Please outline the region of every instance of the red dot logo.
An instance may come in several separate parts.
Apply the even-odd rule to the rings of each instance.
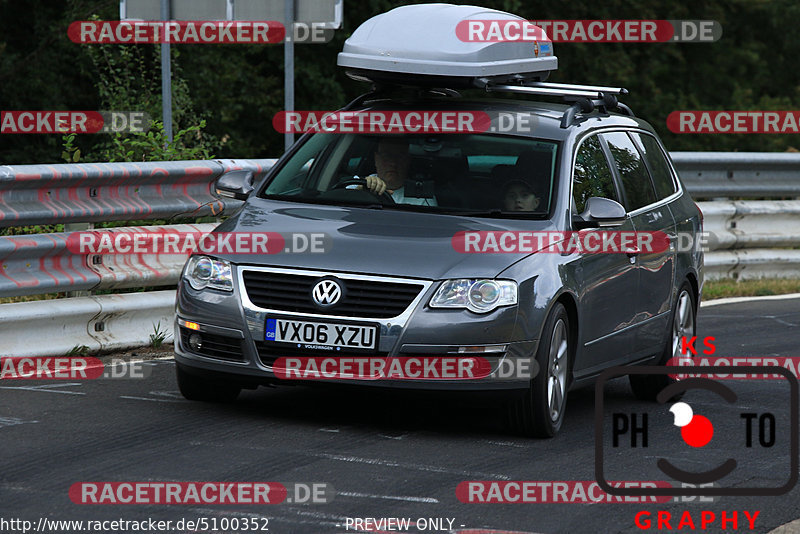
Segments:
[[[709,443],[713,437],[714,431],[713,425],[707,417],[700,415],[694,415],[691,407],[688,404],[681,402],[673,404],[669,411],[675,415],[674,424],[681,428],[681,435],[684,441],[689,445],[696,448],[703,447]]]

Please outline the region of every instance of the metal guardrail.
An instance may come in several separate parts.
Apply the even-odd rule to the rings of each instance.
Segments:
[[[704,215],[704,228],[713,234],[708,247],[710,251],[732,249],[755,248],[792,247],[800,246],[800,201],[714,201],[698,203]]]
[[[185,218],[224,214],[239,206],[240,202],[219,199],[210,193],[214,180],[227,170],[248,169],[263,177],[276,159],[169,162],[0,166],[0,227],[41,224]],[[146,344],[156,324],[173,325],[174,291],[154,292],[61,299],[0,305],[0,344],[4,347],[2,355],[60,355],[77,345],[87,345],[91,351],[119,349]],[[159,286],[176,283],[186,255],[85,255],[71,253],[66,245],[70,232],[63,233],[0,237],[0,296],[17,296],[69,291]],[[800,201],[716,201],[699,203],[705,217],[705,229],[713,234],[706,258],[706,278],[728,277],[747,278],[766,276],[800,277],[800,250],[768,247],[800,247]],[[800,197],[800,154],[678,152],[670,154],[688,190],[697,198],[754,197]],[[159,226],[168,231],[209,232],[215,224]],[[153,227],[100,229],[94,232],[141,232]]]
[[[212,194],[211,187],[215,179],[228,170],[240,169],[253,170],[258,178],[270,170],[276,159],[234,160],[73,164],[0,166],[0,227],[63,223],[166,219],[181,217],[215,216],[240,205],[240,201],[222,200]]]
[[[180,272],[189,254],[78,254],[68,249],[68,240],[79,232],[0,237],[0,296],[7,297],[41,294],[66,291],[82,291],[157,286],[177,283]],[[217,224],[208,224],[131,227],[121,227],[103,230],[86,230],[98,236],[115,233],[171,232],[210,232]]]
[[[741,197],[762,198],[800,197],[800,153],[706,152],[670,152],[671,158],[689,192],[696,199]]]
[[[800,247],[800,201],[714,201],[698,203],[704,214],[704,228],[709,234],[709,251],[705,257],[705,271],[708,279],[726,278],[747,279],[767,277],[790,278],[800,277],[800,251],[791,247]]]
[[[239,201],[218,199],[211,191],[214,180],[228,170],[252,170],[258,180],[275,164],[275,159],[236,160],[0,166],[0,227],[44,224],[191,218],[227,214],[242,205]],[[146,345],[158,324],[169,333],[165,342],[170,342],[174,315],[174,294],[173,290],[35,301],[0,305],[0,355],[31,356],[61,355],[82,344],[92,352],[122,349]],[[36,295],[53,292],[144,287],[176,284],[186,255],[85,255],[71,253],[66,245],[71,232],[0,237],[0,296]],[[215,224],[200,225],[173,225],[168,231],[210,231]],[[94,232],[143,232],[147,227],[101,229]]]
[[[723,278],[733,278],[738,280],[768,278],[800,278],[800,250],[748,249],[719,251],[705,254],[705,274],[707,280],[715,280]]]
[[[6,304],[0,305],[0,338],[2,342],[1,356],[62,356],[76,347],[86,346],[89,352],[120,350],[147,345],[157,326],[167,334],[163,342],[168,345],[173,339],[175,290],[96,296]]]

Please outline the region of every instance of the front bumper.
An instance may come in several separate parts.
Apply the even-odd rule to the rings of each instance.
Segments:
[[[367,386],[437,390],[495,390],[527,388],[536,369],[534,357],[538,340],[519,340],[516,333],[517,307],[504,307],[487,314],[478,315],[466,310],[431,309],[426,305],[439,283],[414,280],[425,287],[402,314],[388,319],[344,318],[311,314],[302,314],[258,308],[248,298],[237,267],[234,292],[228,293],[212,290],[195,291],[181,280],[177,294],[177,317],[175,325],[175,357],[178,364],[197,372],[213,373],[224,379],[239,381],[244,385],[314,383],[343,383]],[[267,316],[305,320],[378,324],[379,342],[376,354],[369,356],[389,360],[399,357],[413,357],[484,358],[491,365],[491,374],[483,378],[465,379],[366,379],[284,380],[275,374],[275,358],[287,356],[309,356],[328,357],[332,353],[276,348],[265,341],[265,325]],[[195,332],[204,340],[200,351],[189,348],[188,337]],[[499,345],[503,346],[499,352],[458,353],[465,350],[474,351],[487,346],[496,351]]]

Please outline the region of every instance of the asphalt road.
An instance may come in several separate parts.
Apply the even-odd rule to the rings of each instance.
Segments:
[[[738,512],[738,531],[750,531],[743,511],[758,512],[753,532],[765,533],[800,516],[800,488],[779,496],[718,497],[715,502],[624,503],[486,504],[459,502],[455,489],[461,481],[590,481],[595,478],[594,387],[570,392],[566,422],[559,436],[549,441],[517,438],[506,427],[502,407],[492,398],[475,394],[427,394],[315,388],[285,388],[245,391],[233,405],[214,405],[184,401],[177,391],[171,359],[150,361],[148,379],[72,381],[3,381],[0,385],[0,532],[21,532],[9,520],[67,520],[218,519],[256,519],[272,533],[346,532],[349,518],[410,518],[413,529],[418,518],[440,518],[442,531],[429,521],[425,532],[466,532],[476,529],[545,533],[590,532],[642,532],[633,520],[638,512],[650,512],[654,531],[659,510],[671,513],[670,526],[676,530],[684,512],[689,511],[699,531],[702,512],[714,512],[716,520],[704,532],[719,532],[721,512]],[[702,456],[683,443],[671,420],[652,412],[653,405],[635,401],[624,378],[605,386],[606,411],[651,413],[650,449],[612,449],[605,438],[607,469],[625,480],[653,480],[653,461],[659,454],[685,466],[715,466],[723,452],[736,457],[743,472],[719,483],[737,488],[779,486],[788,479],[788,440],[779,438],[773,447],[742,448],[742,420],[733,411],[772,412],[785,438],[790,414],[787,389],[781,380],[727,381],[739,394],[739,403],[732,408],[702,392],[691,392],[683,399],[714,422],[716,448]],[[71,502],[68,488],[80,481],[224,481],[325,482],[335,487],[336,497],[328,504],[220,505],[82,505]],[[717,356],[796,356],[800,338],[800,298],[702,307],[697,321],[700,335],[716,337]],[[368,531],[393,531],[372,525]],[[73,527],[49,532],[74,532]],[[229,528],[218,532],[245,532]]]

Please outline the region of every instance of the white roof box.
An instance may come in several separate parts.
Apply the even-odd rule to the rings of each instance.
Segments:
[[[557,59],[553,54],[552,44],[542,30],[537,28],[537,36],[543,37],[541,41],[469,42],[458,38],[463,35],[464,23],[458,36],[456,30],[460,22],[469,20],[512,21],[525,21],[521,17],[497,10],[476,6],[441,4],[420,4],[399,7],[374,17],[361,24],[345,42],[343,50],[338,56],[338,65],[343,66],[350,77],[359,80],[411,85],[472,86],[474,78],[489,78],[499,81],[522,77],[526,80],[545,80],[551,71],[557,69]]]

